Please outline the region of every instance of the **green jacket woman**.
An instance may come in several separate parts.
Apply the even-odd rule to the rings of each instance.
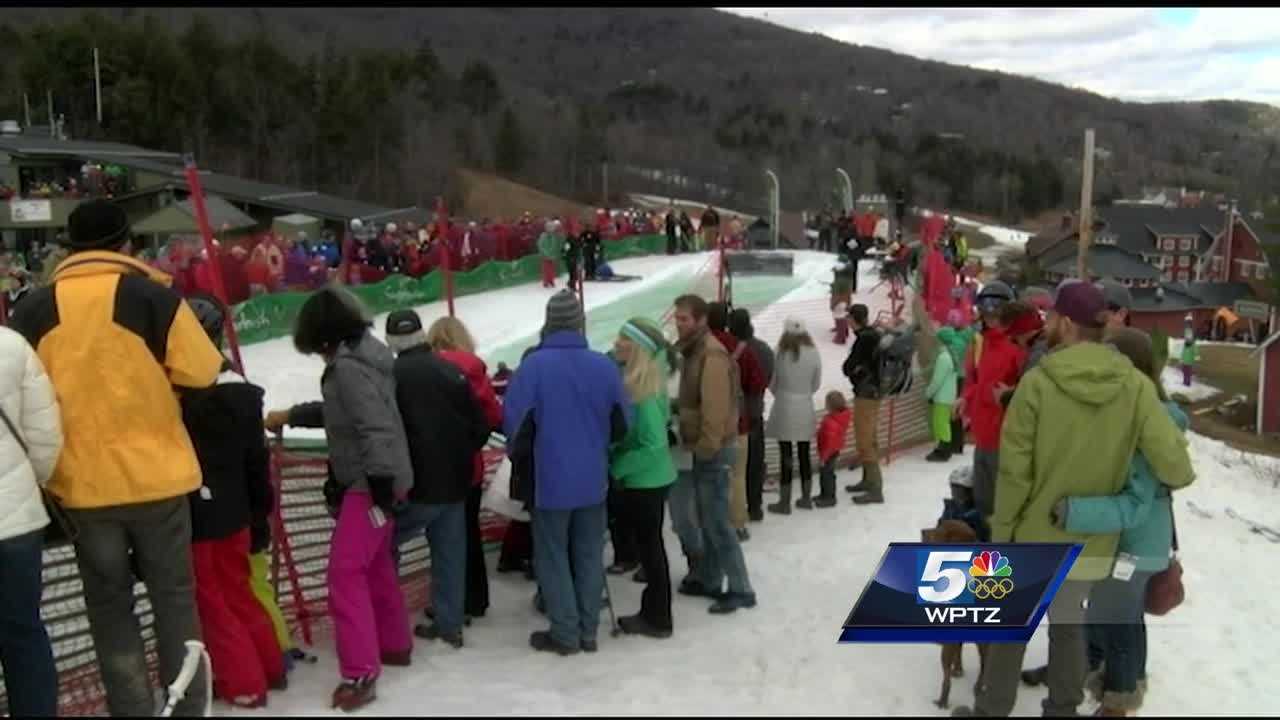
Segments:
[[[634,319],[625,323],[619,335],[632,343],[632,352],[644,353],[645,358],[622,363],[628,394],[636,393],[637,387],[643,388],[641,397],[632,396],[634,418],[624,439],[613,447],[610,454],[610,474],[627,489],[651,489],[665,487],[673,483],[677,475],[669,444],[669,429],[671,421],[671,406],[667,391],[667,379],[671,368],[665,354],[665,341],[659,328],[648,321]]]

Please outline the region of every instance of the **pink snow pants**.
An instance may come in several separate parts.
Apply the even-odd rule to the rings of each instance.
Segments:
[[[374,527],[368,511],[374,506],[368,492],[351,490],[345,493],[331,544],[328,571],[329,610],[334,624],[341,676],[346,679],[380,675],[382,653],[410,651],[413,643],[407,612],[391,550],[395,521],[389,517],[381,527]]]

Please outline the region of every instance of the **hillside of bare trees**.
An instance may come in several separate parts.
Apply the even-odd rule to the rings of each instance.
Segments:
[[[1102,202],[1156,183],[1233,192],[1247,204],[1266,203],[1280,190],[1280,110],[1237,102],[1131,104],[1027,78],[921,60],[701,8],[332,8],[104,9],[88,14],[71,8],[8,9],[0,20],[0,118],[21,118],[25,91],[42,123],[47,89],[72,134],[195,152],[215,169],[399,206],[458,191],[451,169],[462,166],[491,171],[582,202],[599,203],[607,159],[609,190],[702,197],[749,211],[763,211],[766,167],[779,174],[785,208],[815,208],[830,201],[836,166],[846,168],[859,192],[906,187],[914,202],[965,209],[1013,220],[1075,202],[1084,127],[1096,128],[1100,153],[1095,189]],[[105,123],[95,123],[91,47],[101,49]]]

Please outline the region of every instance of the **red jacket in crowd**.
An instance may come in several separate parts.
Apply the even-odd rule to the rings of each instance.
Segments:
[[[1005,409],[995,396],[995,388],[1001,384],[1012,387],[1017,384],[1027,353],[1010,340],[1003,330],[996,328],[988,328],[983,331],[980,355],[972,381],[966,384],[963,395],[966,416],[968,417],[976,448],[983,450],[998,450],[1001,430]]]
[[[459,368],[468,381],[485,418],[491,429],[502,428],[502,407],[492,386],[484,361],[476,354],[463,351],[439,351],[438,356]],[[482,484],[484,477],[484,465],[482,453],[477,453],[474,462],[473,486]]]
[[[852,417],[852,411],[847,408],[834,413],[829,413],[821,420],[817,433],[817,449],[820,462],[824,464],[837,456],[844,447],[845,440]]]
[[[768,380],[755,354],[750,350],[749,346],[743,345],[739,353],[739,341],[727,331],[712,331],[712,333],[737,361],[741,380],[741,386],[744,396],[753,396],[762,395],[768,387]],[[739,434],[747,434],[750,430],[750,419],[746,413],[745,402],[740,410]]]

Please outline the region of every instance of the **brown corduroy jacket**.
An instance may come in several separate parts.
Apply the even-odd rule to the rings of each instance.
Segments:
[[[697,460],[710,460],[722,449],[735,443],[738,433],[738,369],[725,347],[709,332],[703,332],[700,336],[682,346],[683,369],[681,373],[678,403],[679,426],[683,445],[693,452]]]

